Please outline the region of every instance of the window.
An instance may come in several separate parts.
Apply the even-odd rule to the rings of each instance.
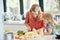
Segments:
[[[60,2],[59,4],[60,1],[58,0],[44,0],[44,11],[47,12],[59,12],[60,10]]]
[[[21,20],[20,17],[21,19],[20,14],[20,5],[19,0],[6,0],[6,8],[5,17],[5,21],[11,20],[9,21],[20,21]]]
[[[54,19],[56,22],[56,28],[59,34],[60,34],[60,0],[44,0],[44,12],[49,12],[53,14],[53,17],[55,15]]]
[[[3,0],[4,3],[4,12],[5,12],[4,21],[9,21],[9,22],[12,21],[13,22],[13,21],[16,21],[17,22],[17,21],[21,21],[21,20],[24,21],[25,18],[26,17],[26,12],[30,9],[31,6],[34,4],[37,4],[40,5],[40,7],[43,7],[41,5],[44,5],[42,4],[43,2],[41,3],[41,1],[40,0]],[[41,3],[41,5],[39,3]]]

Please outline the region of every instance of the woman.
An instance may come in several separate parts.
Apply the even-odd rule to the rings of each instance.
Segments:
[[[42,14],[41,7],[40,9],[39,5],[35,4],[33,4],[29,12],[27,12],[25,22],[26,28],[27,26],[28,31],[33,31],[31,30],[36,29],[38,31],[41,29],[43,33],[43,30],[45,27],[42,17],[43,15]]]
[[[44,34],[46,35],[57,34],[56,30],[54,29],[56,28],[55,25],[56,25],[53,19],[53,16],[51,14],[47,13],[43,16],[44,20],[44,21],[46,25],[46,26]]]

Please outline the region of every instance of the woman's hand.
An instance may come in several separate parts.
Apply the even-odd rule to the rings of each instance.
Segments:
[[[38,33],[36,29],[34,28],[33,27],[33,32],[34,32],[37,37],[38,35]]]
[[[44,28],[42,28],[38,29],[38,31],[39,35],[43,35],[43,32]]]
[[[34,27],[33,29],[33,32],[36,33],[37,33],[37,31]]]
[[[27,28],[28,31],[31,31],[31,29],[29,25]]]
[[[28,31],[31,31],[31,29],[29,25],[27,24],[25,24],[26,27]]]

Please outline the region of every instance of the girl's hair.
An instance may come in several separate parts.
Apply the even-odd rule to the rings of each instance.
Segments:
[[[37,4],[33,4],[31,8],[30,9],[31,18],[33,14],[32,11],[35,11],[35,8],[40,6]],[[37,20],[38,20],[42,17],[41,10],[41,8],[39,8],[40,10],[38,11],[38,15]]]
[[[54,21],[53,16],[49,13],[47,13],[42,17],[48,21],[48,23],[50,23],[55,29],[55,25],[56,25]],[[50,21],[49,22],[49,20],[50,20]]]

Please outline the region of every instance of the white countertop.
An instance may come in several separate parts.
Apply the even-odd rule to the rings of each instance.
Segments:
[[[25,20],[21,20],[23,21],[5,21],[4,24],[24,24]]]
[[[37,38],[27,38],[27,39],[25,39],[24,38],[19,40],[58,40],[58,39],[55,39],[56,36],[55,35],[38,36]],[[60,39],[59,40],[60,40]]]

